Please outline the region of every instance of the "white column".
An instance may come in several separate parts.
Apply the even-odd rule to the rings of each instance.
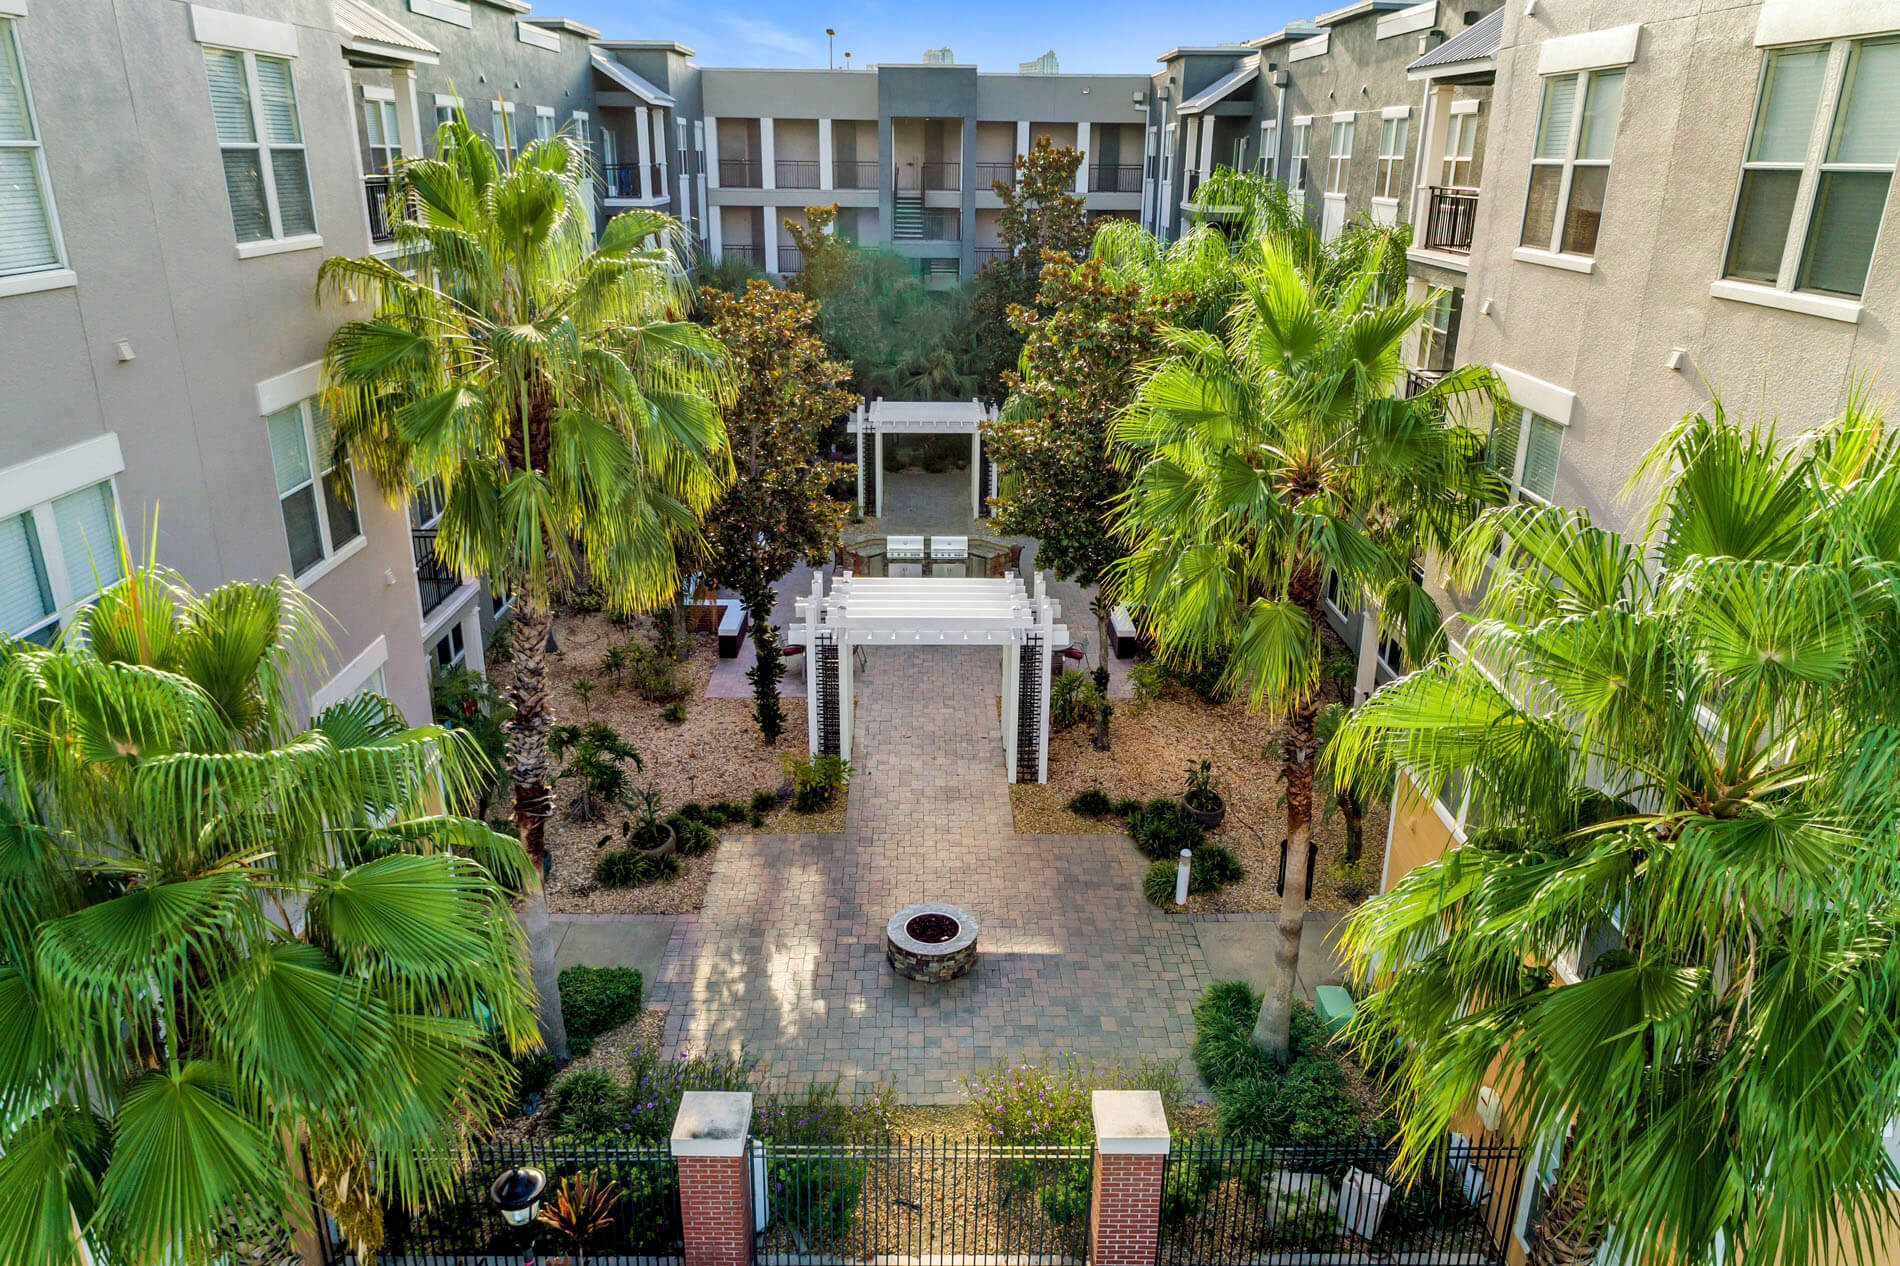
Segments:
[[[659,186],[655,193],[663,200],[669,196],[667,161],[668,149],[666,131],[666,118],[664,110],[655,110],[652,116],[652,141]]]
[[[417,91],[417,79],[413,68],[399,68],[391,70],[391,81],[395,93],[398,115],[399,139],[403,155],[420,158],[425,151]]]
[[[1006,645],[1003,658],[1002,715],[1003,738],[1008,780],[1011,784],[1017,781],[1016,745],[1018,700],[1021,654],[1021,644],[1013,640]]]
[[[1213,146],[1215,130],[1212,119],[1205,119],[1201,129],[1201,155],[1197,170],[1201,173],[1203,180],[1213,172]]]
[[[479,594],[476,603],[470,607],[463,620],[465,653],[464,666],[471,671],[480,674],[485,672],[485,649],[482,636],[481,605],[482,598]]]
[[[805,649],[803,655],[806,686],[808,721],[808,755],[815,757],[819,752],[818,677],[813,665],[816,653],[816,634],[823,600],[823,575],[821,570],[814,570],[803,629]]]
[[[1088,191],[1088,182],[1087,177],[1090,164],[1088,156],[1091,124],[1085,120],[1077,123],[1077,148],[1083,158],[1077,169],[1075,191],[1079,195],[1086,195]]]
[[[1354,693],[1354,706],[1365,701],[1377,687],[1379,620],[1378,613],[1368,604],[1362,606],[1359,614],[1360,630]]]
[[[762,209],[762,230],[764,234],[763,250],[764,254],[764,268],[767,273],[775,275],[779,273],[778,236],[780,226],[778,208],[768,205]]]
[[[758,120],[761,145],[761,174],[762,188],[769,190],[776,188],[775,177],[775,152],[774,119],[770,117],[763,117]]]
[[[1186,118],[1183,151],[1183,187],[1184,195],[1192,188],[1194,174],[1198,170],[1197,165],[1200,119],[1198,115],[1191,115]]]
[[[1053,609],[1046,595],[1046,583],[1042,571],[1036,572],[1036,623],[1043,632],[1045,662],[1032,688],[1036,691],[1038,724],[1036,739],[1037,747],[1037,782],[1041,784],[1047,781],[1048,750],[1053,654]]]
[[[717,117],[708,114],[704,120],[705,152],[705,177],[711,189],[720,189],[717,132]]]
[[[1031,147],[1031,122],[1027,120],[1019,120],[1017,124],[1016,147],[1016,156],[1022,156],[1027,154]]]
[[[653,195],[651,176],[651,132],[649,126],[649,110],[645,107],[636,107],[636,144],[640,178],[639,185],[642,201],[650,200]]]
[[[860,515],[865,511],[865,434],[866,420],[864,406],[860,403],[854,407],[854,416],[856,423],[856,470],[857,504]]]
[[[818,153],[820,190],[828,191],[834,188],[834,171],[833,122],[831,118],[819,118],[818,123]]]
[[[841,759],[848,761],[852,758],[852,732],[853,728],[855,675],[853,661],[853,649],[848,640],[847,631],[842,627],[838,630],[839,682],[839,742]]]
[[[876,481],[875,516],[882,522],[882,508],[884,488],[886,481],[884,473],[884,435],[881,429],[875,433],[874,440]]]
[[[971,449],[970,462],[971,474],[972,518],[977,519],[981,517],[982,502],[981,491],[981,433],[980,428],[971,434]]]
[[[723,207],[714,207],[709,210],[706,220],[708,234],[708,250],[715,263],[723,258],[722,231]]]
[[[1415,188],[1411,211],[1415,242],[1422,243],[1425,239],[1430,187],[1441,183],[1446,136],[1449,129],[1448,104],[1453,90],[1440,87],[1428,79],[1425,87],[1418,140],[1418,159],[1415,165]]]

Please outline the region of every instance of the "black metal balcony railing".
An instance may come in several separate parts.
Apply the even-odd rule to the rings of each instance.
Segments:
[[[921,165],[922,177],[922,186],[925,190],[950,191],[959,189],[960,164],[955,162],[926,162]]]
[[[764,261],[762,245],[755,243],[747,242],[743,243],[722,243],[721,252],[723,256],[740,258],[748,261],[758,267],[763,268]]]
[[[777,248],[777,257],[778,273],[783,276],[789,276],[804,271],[804,258],[802,252],[796,245],[782,241]]]
[[[774,164],[774,175],[776,186],[782,189],[817,189],[820,184],[820,164],[815,160],[789,159],[777,159]]]
[[[1096,193],[1140,193],[1142,185],[1143,170],[1140,164],[1125,164],[1117,165],[1099,164],[1091,168],[1089,190]]]
[[[979,267],[991,260],[1009,258],[1012,253],[1010,247],[999,245],[980,245],[974,248],[975,257]]]
[[[747,158],[720,158],[719,163],[719,181],[723,188],[762,188],[762,164],[760,160]]]
[[[364,177],[364,184],[371,240],[379,243],[389,241],[393,237],[388,212],[388,197],[391,181],[389,175],[372,175]]]
[[[643,197],[658,196],[664,185],[663,167],[657,164],[648,164],[646,193],[642,192],[641,177],[642,164],[619,164],[601,168],[604,197],[615,199],[635,199]]]
[[[1401,389],[1402,396],[1409,399],[1418,396],[1432,388],[1444,374],[1440,372],[1421,368],[1406,368]]]
[[[990,192],[997,183],[1013,188],[1016,181],[1015,163],[1011,162],[979,162],[973,165],[978,190]]]
[[[874,189],[877,185],[878,173],[876,160],[834,160],[834,188],[858,190]]]
[[[414,529],[412,533],[413,555],[423,614],[425,618],[443,604],[463,583],[437,555],[435,550],[436,532],[432,529]]]
[[[1424,246],[1429,249],[1460,253],[1470,253],[1479,191],[1475,189],[1435,186],[1430,188]]]

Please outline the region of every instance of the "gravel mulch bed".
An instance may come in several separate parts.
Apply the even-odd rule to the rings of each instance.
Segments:
[[[623,626],[601,613],[566,613],[556,619],[555,633],[560,652],[548,659],[556,723],[605,722],[639,751],[645,766],[628,770],[631,789],[656,789],[668,813],[689,800],[749,802],[754,792],[777,790],[786,780],[784,757],[806,753],[806,715],[803,706],[786,706],[784,732],[769,746],[759,736],[750,700],[709,698],[704,694],[718,653],[714,634],[695,633],[690,654],[679,669],[690,686],[683,723],[668,722],[663,715],[666,705],[641,698],[628,682],[616,683],[600,662],[611,647],[635,637],[650,645],[652,622],[644,617]],[[552,866],[548,888],[550,910],[557,913],[679,913],[701,909],[717,852],[682,859],[681,875],[669,882],[624,889],[601,888],[594,882],[593,867],[601,851],[618,845],[618,809],[599,822],[571,822],[566,811],[578,788],[556,783],[556,812],[546,828]],[[802,815],[783,808],[766,816],[763,833],[835,832],[843,830],[843,797],[823,814]],[[591,697],[583,703],[573,684],[582,679],[594,681]],[[751,833],[752,828],[742,823],[722,828],[723,835]]]
[[[589,1069],[597,1069],[622,1082],[627,1080],[630,1054],[643,1046],[657,1049],[662,1041],[666,1012],[662,1009],[648,1008],[621,1026],[597,1037],[588,1055],[573,1059],[557,1076]],[[551,1097],[543,1093],[534,1113],[506,1121],[493,1133],[496,1141],[522,1143],[549,1138],[548,1115]]]
[[[1098,786],[1113,799],[1180,795],[1188,766],[1206,758],[1228,809],[1224,823],[1208,837],[1232,849],[1247,870],[1247,878],[1214,894],[1190,896],[1187,910],[1198,913],[1278,912],[1280,901],[1275,889],[1285,823],[1279,774],[1280,726],[1236,701],[1212,706],[1180,687],[1170,686],[1161,697],[1147,702],[1119,701],[1110,728],[1111,750],[1098,753],[1091,744],[1092,726],[1084,724],[1050,734],[1049,783],[1014,785],[1012,793],[1016,830],[1028,834],[1120,833],[1119,818],[1089,819],[1070,813],[1064,806],[1079,791]],[[1330,821],[1315,820],[1313,833],[1320,844],[1311,910],[1344,911],[1353,905],[1336,870],[1344,855],[1344,819],[1336,813]],[[1361,866],[1367,883],[1376,883],[1386,829],[1386,807],[1375,803],[1366,815]]]

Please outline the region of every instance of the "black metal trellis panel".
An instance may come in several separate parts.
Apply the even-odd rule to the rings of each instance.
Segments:
[[[1044,642],[1041,633],[1028,633],[1021,647],[1018,690],[1016,758],[1018,782],[1036,783],[1040,780],[1041,717],[1048,686],[1044,678],[1047,671],[1044,658]]]
[[[815,657],[813,666],[815,679],[811,686],[816,692],[818,720],[818,754],[834,756],[841,755],[840,678],[839,647],[835,630],[819,628],[813,634],[813,645],[808,652]]]
[[[1393,1149],[1376,1146],[1274,1146],[1255,1144],[1189,1143],[1170,1153],[1164,1172],[1157,1266],[1266,1266],[1271,1263],[1356,1262],[1403,1263],[1413,1266],[1501,1266],[1521,1168],[1517,1148],[1495,1144],[1439,1145],[1411,1185],[1396,1182]]]
[[[942,1266],[979,1261],[985,1266],[1078,1266],[1086,1258],[1093,1165],[1090,1147],[1013,1148],[954,1140],[907,1141],[854,1146],[752,1144],[753,1181],[762,1187],[766,1218],[758,1229],[758,1266],[835,1266],[894,1258],[910,1266]]]
[[[500,1172],[513,1166],[534,1166],[547,1174],[550,1198],[563,1177],[592,1175],[614,1186],[612,1217],[605,1229],[587,1240],[584,1248],[589,1266],[673,1266],[683,1255],[677,1163],[663,1143],[607,1148],[488,1143],[479,1145],[449,1193],[422,1212],[384,1207],[384,1246],[376,1253],[377,1266],[481,1266],[522,1261],[534,1246],[540,1259],[572,1252],[572,1243],[548,1226],[508,1227],[488,1198],[488,1186]],[[326,1217],[321,1219],[325,1266],[360,1266]]]

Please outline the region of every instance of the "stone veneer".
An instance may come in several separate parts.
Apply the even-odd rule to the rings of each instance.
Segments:
[[[975,965],[979,927],[977,920],[965,910],[943,903],[924,903],[904,908],[892,916],[887,925],[886,958],[899,974],[909,979],[926,983],[946,982],[966,974]],[[918,916],[931,914],[946,916],[956,921],[960,931],[948,941],[933,943],[918,941],[908,933],[907,924]]]

